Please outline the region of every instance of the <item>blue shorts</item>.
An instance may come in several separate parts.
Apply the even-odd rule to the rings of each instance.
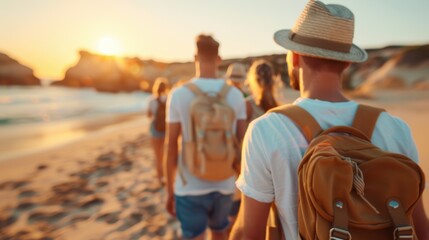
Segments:
[[[150,133],[151,137],[156,138],[164,138],[165,136],[165,132],[161,132],[156,130],[155,127],[155,123],[153,120],[150,124]]]
[[[214,231],[222,231],[229,227],[228,215],[231,209],[233,200],[232,199],[232,195],[225,195],[218,192],[214,192],[203,195],[193,196],[175,196],[176,210],[177,217],[181,225],[182,237],[186,239],[194,238],[200,235],[205,231],[207,227]]]
[[[233,201],[233,204],[231,209],[229,213],[229,216],[233,217],[237,216],[241,203],[241,200],[235,200],[237,201]]]

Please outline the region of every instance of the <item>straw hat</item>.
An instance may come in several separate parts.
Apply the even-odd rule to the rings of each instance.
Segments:
[[[293,28],[289,30],[283,30],[277,31],[274,35],[274,41],[281,46],[292,51],[305,55],[348,62],[362,62],[366,61],[368,57],[366,51],[353,44],[354,26],[354,15],[349,9],[341,5],[331,4],[326,5],[319,1],[315,1],[311,0],[307,5],[296,22]]]
[[[239,63],[233,63],[229,65],[227,70],[226,73],[226,79],[228,79],[234,82],[244,82],[246,79],[246,72],[245,67],[243,64]]]

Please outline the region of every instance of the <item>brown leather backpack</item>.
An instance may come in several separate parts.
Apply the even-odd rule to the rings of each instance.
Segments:
[[[299,234],[302,240],[325,239],[333,239],[337,240],[348,239],[417,239],[414,232],[412,218],[413,208],[423,193],[425,180],[423,172],[419,166],[406,156],[382,150],[371,143],[370,139],[379,115],[384,110],[367,106],[360,105],[357,112],[352,126],[338,126],[323,130],[312,116],[303,109],[295,105],[288,105],[271,110],[286,115],[298,126],[309,143],[308,147],[298,169],[298,182],[299,188],[298,217]],[[271,218],[278,221],[278,217],[275,213]],[[281,231],[271,227],[271,231]],[[280,224],[276,226],[281,228]]]
[[[157,110],[155,114],[154,121],[154,127],[157,131],[161,132],[165,132],[166,126],[166,102],[161,100],[162,99],[158,98],[156,100],[158,104]]]

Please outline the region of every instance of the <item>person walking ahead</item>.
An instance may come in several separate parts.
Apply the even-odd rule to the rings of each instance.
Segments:
[[[149,101],[148,105],[147,116],[151,119],[150,126],[150,131],[152,147],[154,151],[155,157],[155,162],[157,173],[158,182],[161,186],[164,185],[163,168],[162,164],[163,160],[163,156],[165,135],[165,121],[166,101],[168,90],[168,81],[166,78],[158,77],[155,81],[152,90],[152,95]]]
[[[210,36],[200,34],[196,39],[196,53],[195,58],[196,76],[191,81],[175,89],[169,94],[167,102],[167,123],[166,142],[167,152],[165,160],[166,186],[166,207],[168,212],[179,219],[184,239],[204,239],[206,227],[210,229],[212,239],[226,239],[229,225],[228,214],[231,208],[234,189],[235,174],[232,167],[238,160],[235,153],[238,147],[236,143],[241,142],[246,126],[246,116],[244,99],[241,92],[237,88],[227,85],[224,80],[216,76],[218,66],[221,60],[218,54],[219,43]],[[181,146],[179,153],[178,141],[180,135],[182,139]],[[237,141],[233,140],[236,136]]]

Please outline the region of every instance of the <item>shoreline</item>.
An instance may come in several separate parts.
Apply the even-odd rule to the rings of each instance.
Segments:
[[[49,125],[47,123],[39,124],[23,125],[1,126],[0,129],[2,133],[0,136],[0,150],[2,154],[0,157],[0,162],[7,161],[33,154],[36,154],[45,151],[50,151],[65,145],[82,140],[106,128],[114,128],[119,126],[123,123],[131,122],[137,119],[147,119],[143,112],[136,112],[117,115],[107,115],[95,116],[78,119],[72,119],[53,123]]]

